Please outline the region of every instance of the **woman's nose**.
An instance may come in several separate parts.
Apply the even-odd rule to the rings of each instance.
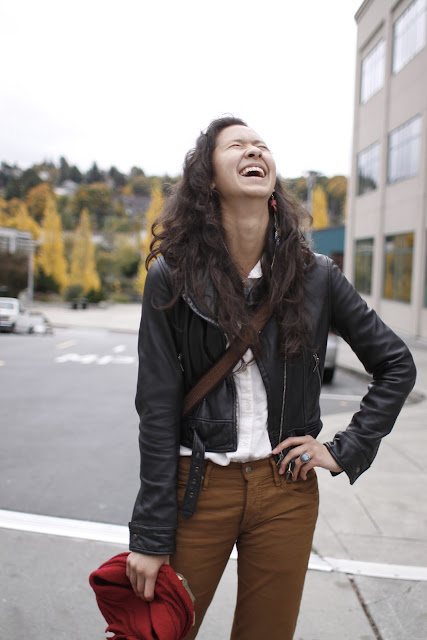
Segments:
[[[251,145],[252,146],[248,147],[246,153],[247,157],[261,157],[262,155],[262,150],[259,148],[255,146]]]

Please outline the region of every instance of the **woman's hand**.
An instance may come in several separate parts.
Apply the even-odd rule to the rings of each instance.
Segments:
[[[343,470],[330,453],[326,446],[315,439],[311,436],[307,435],[298,437],[290,437],[281,442],[271,453],[276,454],[289,447],[293,447],[287,454],[281,463],[279,469],[279,474],[283,474],[287,471],[289,463],[293,460],[295,460],[294,466],[292,472],[292,481],[296,481],[299,477],[306,481],[308,471],[316,466],[321,467],[333,472],[341,472]],[[304,463],[299,456],[304,453],[308,454],[310,458],[308,462]]]
[[[170,555],[148,555],[137,552],[131,552],[127,559],[126,574],[130,581],[133,589],[136,595],[147,601],[152,601],[154,597],[154,589],[159,569],[163,564],[169,564]]]

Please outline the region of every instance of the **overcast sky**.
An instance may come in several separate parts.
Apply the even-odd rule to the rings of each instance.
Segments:
[[[147,175],[179,174],[186,151],[193,146],[198,133],[214,118],[227,112],[244,119],[272,148],[280,175],[290,178],[314,169],[329,176],[349,173],[351,147],[356,45],[356,27],[354,16],[362,0],[217,0],[213,3],[202,0],[80,0],[65,3],[58,0],[13,0],[0,6],[0,159],[23,168],[45,159],[57,162],[61,155],[84,171],[95,161],[105,170],[114,165],[127,173],[133,165],[141,166]]]

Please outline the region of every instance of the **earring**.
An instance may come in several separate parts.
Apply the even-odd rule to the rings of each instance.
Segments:
[[[277,202],[275,198],[275,194],[274,191],[270,197],[270,199],[269,203],[274,213],[277,214]]]
[[[277,215],[277,202],[275,198],[275,193],[273,192],[270,199],[270,204],[273,211],[274,223],[274,237],[276,245],[277,247],[280,243],[280,239],[281,231],[278,224]]]

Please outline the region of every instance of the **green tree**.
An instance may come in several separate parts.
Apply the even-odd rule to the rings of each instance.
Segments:
[[[126,176],[122,173],[114,166],[112,166],[109,171],[108,174],[110,178],[114,181],[115,188],[122,187],[126,185],[127,181]]]
[[[77,220],[85,208],[90,215],[93,222],[95,222],[96,228],[101,229],[104,225],[104,220],[113,214],[112,191],[105,183],[96,183],[88,185],[81,185],[76,191],[70,202],[71,211]]]
[[[135,166],[131,167],[130,176],[132,179],[138,176],[145,176],[145,175],[144,171],[140,168]]]
[[[120,275],[126,278],[134,278],[137,274],[141,256],[140,257],[140,252],[133,244],[128,241],[120,243],[115,252],[116,261],[119,268]]]
[[[60,291],[64,291],[68,283],[67,266],[64,254],[64,247],[61,218],[57,211],[54,198],[50,197],[47,201],[42,222],[42,240],[37,260],[37,266],[41,274],[47,277],[51,277],[57,284]]]
[[[3,161],[2,160],[0,167],[0,188],[5,188],[10,178],[10,176],[14,168]]]
[[[18,297],[19,293],[23,291],[27,287],[28,281],[28,254],[24,252],[18,251],[11,253],[7,251],[0,251],[0,288],[8,295],[14,297]]]
[[[21,179],[13,176],[7,180],[5,191],[5,199],[10,200],[14,198],[21,198],[23,192]]]
[[[70,173],[69,178],[76,183],[79,184],[81,183],[83,179],[83,175],[82,174],[76,165],[73,165],[70,169]]]
[[[42,181],[38,174],[38,172],[32,168],[31,168],[24,171],[21,177],[22,191],[22,195],[24,196],[34,187],[41,183]]]
[[[95,263],[95,248],[91,236],[91,229],[89,215],[87,209],[83,209],[80,216],[80,220],[74,236],[74,242],[71,257],[70,285],[81,285],[85,294],[91,291],[98,291],[101,286]]]
[[[140,175],[131,180],[131,185],[133,194],[138,195],[150,195],[151,191],[151,180],[143,175]]]
[[[68,163],[62,155],[59,162],[59,184],[61,184],[65,181],[69,179],[70,179],[70,167]]]
[[[96,162],[94,162],[92,166],[86,174],[85,179],[87,183],[87,184],[91,184],[101,182],[105,181],[104,180],[104,176],[97,166]]]

